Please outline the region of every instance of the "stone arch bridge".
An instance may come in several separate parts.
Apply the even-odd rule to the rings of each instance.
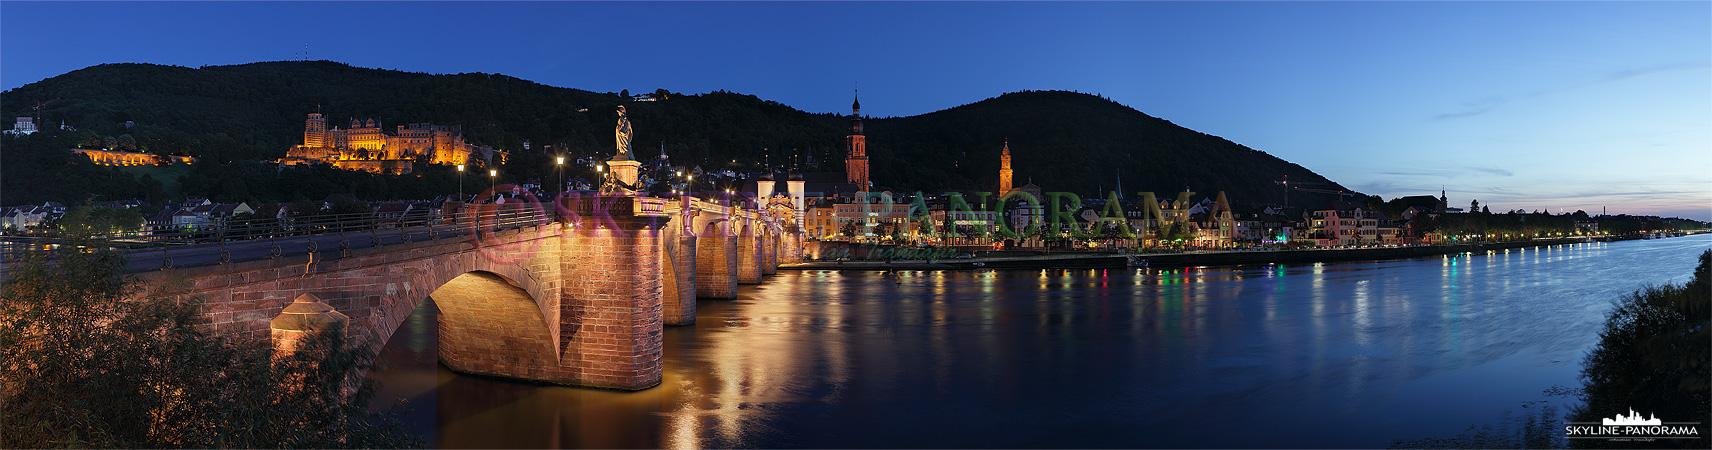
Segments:
[[[271,340],[277,349],[289,351],[295,340],[323,324],[339,324],[367,341],[382,345],[418,305],[431,295],[440,309],[439,356],[446,365],[460,372],[620,390],[643,390],[661,382],[662,327],[694,323],[696,298],[733,298],[738,284],[757,284],[781,263],[801,262],[801,236],[791,219],[777,219],[757,210],[686,198],[676,200],[621,195],[565,199],[536,208],[557,220],[535,220],[525,227],[444,236],[431,231],[355,250],[307,247],[304,254],[284,255],[277,251],[262,259],[156,270],[142,275],[159,294],[201,297],[204,314],[215,334]],[[505,205],[471,205],[466,223],[474,229],[492,229],[481,217],[497,217]]]

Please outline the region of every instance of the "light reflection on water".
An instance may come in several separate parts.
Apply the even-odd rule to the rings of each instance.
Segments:
[[[1712,235],[1663,240],[1572,245],[1414,260],[1145,270],[1074,270],[881,273],[877,272],[783,271],[731,301],[700,301],[697,325],[664,330],[664,381],[658,388],[628,393],[537,385],[453,374],[433,364],[434,311],[419,308],[383,351],[391,367],[374,373],[386,383],[382,398],[408,397],[417,409],[410,426],[432,432],[436,446],[653,448],[748,447],[1384,447],[1393,439],[1454,435],[1558,384],[1575,385],[1581,354],[1593,343],[1612,300],[1643,285],[1685,281],[1698,253],[1712,246]]]

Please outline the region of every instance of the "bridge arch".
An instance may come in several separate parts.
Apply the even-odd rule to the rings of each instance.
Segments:
[[[214,265],[186,266],[144,275],[155,287],[143,294],[199,297],[209,333],[266,340],[290,340],[290,316],[326,315],[370,343],[386,343],[424,300],[433,296],[441,312],[435,327],[440,343],[437,358],[460,372],[626,390],[645,389],[660,383],[661,325],[694,323],[695,297],[734,298],[739,276],[758,281],[756,263],[773,265],[781,238],[792,233],[751,212],[719,207],[676,212],[670,219],[685,222],[684,229],[668,227],[655,199],[635,198],[629,208],[610,207],[618,233],[554,224],[534,224],[495,232],[478,240],[465,235],[428,234],[428,240],[380,241],[388,236],[370,233],[370,246],[338,251],[306,247],[308,253]],[[496,259],[482,250],[521,248]],[[739,264],[739,248],[746,260]]]
[[[540,308],[528,291],[511,279],[489,271],[477,270],[460,274],[441,285],[430,294],[439,308],[438,345],[440,362],[459,372],[516,378],[542,379],[550,374],[537,373],[558,363],[557,339],[553,338]]]

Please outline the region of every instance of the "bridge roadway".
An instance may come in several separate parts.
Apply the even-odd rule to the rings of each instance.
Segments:
[[[623,390],[645,389],[660,383],[662,326],[693,324],[696,298],[733,298],[738,284],[758,283],[781,263],[801,262],[801,236],[792,218],[776,218],[763,211],[696,200],[624,196],[601,199],[569,199],[566,217],[513,223],[503,229],[442,225],[369,230],[345,233],[177,246],[134,252],[129,266],[149,282],[146,294],[198,298],[211,331],[219,335],[269,340],[277,351],[292,351],[308,334],[338,326],[371,343],[383,343],[421,302],[432,295],[439,309],[439,357],[450,369],[466,373]]]

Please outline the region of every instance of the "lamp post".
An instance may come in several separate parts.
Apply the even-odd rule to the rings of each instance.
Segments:
[[[493,193],[496,185],[497,169],[490,169],[490,193]]]
[[[460,183],[460,194],[458,199],[459,203],[463,203],[465,201],[463,183],[463,174],[465,170],[465,166],[463,164],[459,164],[456,166],[459,177]]]
[[[560,181],[558,186],[561,192],[563,192],[565,188],[563,177],[563,172],[562,172],[565,159],[562,155],[556,158],[556,170],[559,174]]]

